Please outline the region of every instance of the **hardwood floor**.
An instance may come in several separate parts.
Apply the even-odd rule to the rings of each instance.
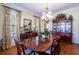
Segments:
[[[79,55],[79,45],[77,44],[72,44],[61,42],[61,55]]]
[[[61,41],[60,47],[61,45],[61,53],[59,54],[64,55],[79,55],[79,45],[77,44],[70,44],[62,42]],[[3,51],[0,52],[0,55],[13,55],[17,54],[17,50],[16,47],[13,47],[7,50]]]
[[[17,53],[17,48],[15,47],[11,47],[13,48],[10,48],[4,51],[0,51],[0,55],[16,55]]]

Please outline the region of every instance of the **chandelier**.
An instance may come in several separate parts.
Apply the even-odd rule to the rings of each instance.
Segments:
[[[45,20],[47,22],[52,19],[51,11],[48,11],[48,7],[46,3],[46,7],[44,12],[42,13],[42,17],[41,18]]]

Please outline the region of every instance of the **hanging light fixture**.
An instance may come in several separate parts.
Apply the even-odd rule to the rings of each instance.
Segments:
[[[48,6],[46,2],[46,7],[44,12],[42,13],[42,17],[41,18],[45,20],[47,22],[52,19],[51,11],[48,11]]]

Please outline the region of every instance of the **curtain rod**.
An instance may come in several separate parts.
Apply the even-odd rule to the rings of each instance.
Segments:
[[[3,5],[1,6],[8,8],[21,12],[20,10],[14,9],[14,8]]]
[[[34,14],[34,17],[41,18],[39,16],[35,16]]]

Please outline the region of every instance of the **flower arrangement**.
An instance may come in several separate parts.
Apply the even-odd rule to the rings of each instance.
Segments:
[[[46,39],[44,40],[48,40],[50,33],[47,31],[43,32],[40,32],[39,35],[40,36],[44,39],[42,40]]]

